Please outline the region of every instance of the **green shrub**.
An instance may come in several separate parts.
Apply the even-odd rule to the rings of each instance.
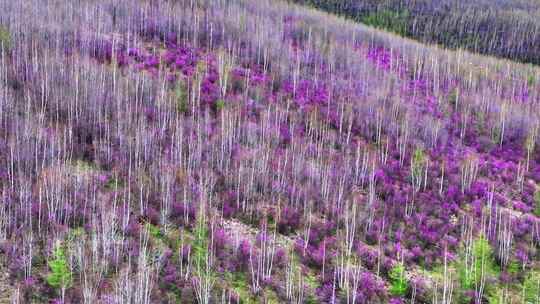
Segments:
[[[217,111],[221,111],[225,106],[225,102],[221,99],[220,99],[216,101],[216,109]]]
[[[71,229],[70,229],[66,240],[68,244],[72,243],[80,239],[85,237],[85,232],[84,228],[80,227],[75,228]]]
[[[528,275],[523,284],[523,291],[524,299],[523,299],[526,304],[540,303],[540,271],[531,271]]]
[[[238,295],[239,299],[239,303],[246,304],[257,303],[256,298],[251,294],[247,276],[242,272],[225,272],[223,275],[224,280],[230,285],[232,290]]]
[[[487,299],[489,304],[500,304],[507,303],[503,300],[505,299],[504,297],[503,290],[500,288],[496,288],[498,289],[495,289],[487,295],[486,296]]]
[[[419,147],[414,152],[412,163],[412,171],[413,169],[415,175],[422,175],[426,161],[427,160],[426,155],[423,149]]]
[[[146,225],[148,229],[149,234],[155,239],[163,239],[164,237],[164,236],[160,228],[160,227],[157,226],[150,223],[146,223]]]
[[[52,287],[56,289],[61,289],[63,294],[65,289],[71,287],[72,283],[72,274],[70,269],[62,247],[59,241],[55,244],[55,248],[53,252],[53,259],[48,262],[49,267],[51,272],[46,279],[48,284]]]
[[[480,284],[483,277],[483,275],[488,276],[496,276],[499,272],[499,268],[493,256],[493,251],[488,241],[482,236],[474,241],[470,259],[470,262],[466,262],[462,257],[457,266],[458,274],[461,287],[466,290],[470,290],[473,289]]]
[[[427,158],[425,153],[422,148],[416,148],[412,157],[411,162],[411,180],[413,187],[414,191],[419,191],[422,184],[424,171],[427,165]]]
[[[10,33],[8,29],[0,25],[0,52],[3,46],[4,51],[5,50],[10,50],[11,46],[11,37]]]
[[[206,264],[209,253],[208,241],[209,235],[208,229],[202,217],[199,217],[197,224],[193,233],[194,239],[192,245],[192,256],[196,269],[200,276],[206,269]]]
[[[516,276],[521,272],[522,268],[519,262],[515,261],[510,261],[507,267],[507,272],[512,275],[515,276]]]
[[[305,275],[304,279],[307,286],[309,286],[309,290],[313,292],[309,292],[306,296],[305,303],[308,304],[318,303],[318,300],[314,293],[320,286],[319,282],[317,278],[313,273],[309,272],[308,271]]]
[[[536,82],[536,78],[534,74],[529,74],[529,76],[527,78],[527,83],[530,88],[533,88]]]
[[[181,113],[187,113],[189,109],[188,108],[188,94],[186,84],[181,81],[179,81],[174,91],[175,92],[176,102],[177,111]]]
[[[540,217],[540,190],[536,190],[534,196],[534,214],[539,217]]]
[[[408,281],[405,275],[405,268],[403,264],[399,263],[394,266],[390,271],[389,275],[390,281],[390,288],[389,290],[392,295],[397,296],[402,296],[406,295],[407,291],[408,291],[409,285]]]
[[[393,32],[400,35],[405,35],[407,32],[407,20],[410,14],[405,10],[396,12],[389,10],[381,10],[379,11],[373,12],[361,18],[361,22],[374,27],[379,28]]]

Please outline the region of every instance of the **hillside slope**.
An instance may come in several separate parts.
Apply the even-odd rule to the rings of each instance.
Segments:
[[[540,122],[540,68],[422,44],[317,11],[275,0],[89,1],[32,0],[0,1],[1,16],[0,55],[0,259],[5,261],[3,286],[13,286],[12,298],[20,303],[273,303],[533,303],[540,298],[540,149],[537,144]]]

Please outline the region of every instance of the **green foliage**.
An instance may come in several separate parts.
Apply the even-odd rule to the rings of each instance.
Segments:
[[[384,9],[382,10],[370,13],[365,16],[361,18],[361,22],[374,27],[384,29],[395,33],[401,35],[406,35],[407,31],[407,22],[409,15],[408,10],[398,11],[393,11]]]
[[[535,205],[534,207],[534,211],[533,211],[536,216],[540,217],[540,190],[536,190],[534,196],[534,201]]]
[[[504,300],[503,290],[500,288],[495,288],[497,289],[493,289],[490,293],[489,292],[486,296],[489,304],[501,304],[506,303]]]
[[[57,241],[53,254],[54,259],[47,262],[51,272],[47,277],[47,283],[54,288],[59,289],[64,289],[69,288],[72,284],[72,274],[70,269],[62,247],[59,241],[58,243]]]
[[[9,30],[3,26],[0,25],[0,52],[3,46],[4,51],[5,50],[10,50],[11,48],[11,36]]]
[[[308,304],[314,304],[319,303],[317,298],[314,293],[309,293],[311,294],[306,295],[305,303]]]
[[[416,192],[419,190],[422,184],[423,177],[423,173],[426,167],[427,163],[427,158],[425,153],[423,149],[419,147],[415,151],[412,157],[411,164],[411,177],[413,186]]]
[[[196,65],[196,77],[201,80],[202,80],[202,78],[205,74],[207,70],[207,65],[205,61],[198,61]]]
[[[74,165],[77,170],[81,172],[91,172],[95,170],[97,168],[90,163],[86,161],[80,160],[76,160]]]
[[[172,227],[167,228],[167,232],[163,232],[164,236],[163,235],[164,241],[168,247],[172,249],[175,255],[177,255],[181,245],[181,232],[178,228]],[[183,230],[182,231],[183,233],[187,234],[187,231]]]
[[[416,149],[414,153],[412,162],[413,170],[418,171],[420,172],[415,172],[419,174],[423,173],[421,172],[425,163],[426,163],[426,155],[423,149],[419,147],[419,148]]]
[[[304,278],[305,280],[306,285],[309,286],[310,290],[314,292],[309,292],[306,296],[305,303],[310,304],[318,303],[318,300],[316,296],[315,297],[315,292],[320,285],[318,280],[316,276],[310,271],[311,272],[306,273]]]
[[[514,260],[512,261],[510,261],[507,267],[507,270],[509,274],[514,275],[514,276],[519,274],[520,273],[522,268],[520,265],[520,263]]]
[[[456,88],[452,90],[448,97],[450,104],[454,106],[456,105],[458,101],[459,92],[460,91]]]
[[[241,272],[237,272],[233,273],[229,272],[225,272],[224,277],[225,281],[231,285],[233,290],[238,296],[241,303],[249,304],[253,303],[253,304],[258,302],[256,300],[250,292],[250,288],[248,284],[248,280],[245,274]]]
[[[482,236],[481,236],[473,242],[471,256],[469,262],[464,261],[464,257],[461,258],[457,265],[458,275],[461,287],[466,290],[473,289],[481,283],[483,276],[496,276],[499,272],[499,268],[493,256],[493,251],[488,241]]]
[[[160,228],[157,226],[150,223],[146,223],[146,226],[150,235],[154,238],[156,239],[160,239],[164,238],[164,236]]]
[[[403,264],[399,263],[392,268],[389,273],[390,282],[390,286],[389,290],[392,295],[397,296],[402,296],[406,295],[407,291],[408,291],[409,285],[408,281],[405,275],[405,268]]]
[[[492,142],[495,144],[499,144],[501,140],[502,132],[502,128],[501,130],[500,126],[496,126],[492,128],[491,137]]]
[[[188,98],[187,89],[185,85],[185,84],[180,81],[179,81],[174,91],[175,92],[176,104],[177,110],[182,113],[187,113],[188,111]]]
[[[221,111],[225,106],[225,102],[221,99],[220,99],[216,101],[216,109],[217,111]]]
[[[540,303],[540,271],[530,271],[523,284],[524,303],[529,304]]]
[[[275,304],[280,303],[280,300],[276,292],[273,290],[269,288],[265,288],[264,292],[266,296],[266,303],[271,304]],[[311,297],[315,297],[313,295],[309,295],[307,300],[305,301],[310,304],[309,300]]]
[[[118,188],[122,188],[124,185],[124,183],[120,178],[115,176],[111,176],[107,181],[104,187],[108,190],[114,190]]]
[[[70,229],[70,230],[67,237],[67,241],[68,243],[72,243],[79,239],[84,238],[86,233],[85,232],[84,228],[80,227],[72,229]]]
[[[208,237],[209,233],[205,223],[200,217],[197,224],[197,225],[193,233],[194,235],[194,239],[192,245],[192,257],[196,268],[200,275],[206,268],[206,264],[209,253],[208,244]]]
[[[443,281],[444,277],[444,265],[437,264],[430,269],[423,267],[420,270],[423,276],[437,281]]]
[[[249,284],[249,280],[246,274],[242,272],[224,272],[223,275],[224,282],[238,295],[239,299],[239,303],[244,304],[250,304],[261,303],[263,302],[261,298],[257,298],[256,296],[252,294]],[[269,287],[264,289],[265,303],[280,303],[280,300],[276,292]],[[310,303],[307,300],[306,303]],[[309,294],[307,297],[310,298]]]
[[[319,283],[317,277],[313,274],[309,272],[305,274],[305,281],[307,285],[308,286],[312,289],[314,290],[318,288],[319,287]]]
[[[536,82],[536,78],[534,74],[530,74],[527,79],[527,83],[530,88],[534,87],[534,86]]]

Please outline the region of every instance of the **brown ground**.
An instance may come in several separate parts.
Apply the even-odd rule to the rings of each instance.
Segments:
[[[11,303],[11,298],[13,290],[13,287],[9,284],[8,275],[4,265],[0,264],[0,304],[6,304]]]

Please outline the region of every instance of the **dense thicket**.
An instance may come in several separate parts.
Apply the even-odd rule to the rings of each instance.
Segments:
[[[501,57],[528,63],[540,64],[540,3],[532,1],[474,1],[452,0],[435,1],[423,0],[389,0],[383,1],[369,0],[365,1],[349,0],[292,0],[292,2],[311,5],[329,12],[339,14],[370,25],[388,30],[429,43],[437,43],[450,48],[462,48],[479,53]]]

